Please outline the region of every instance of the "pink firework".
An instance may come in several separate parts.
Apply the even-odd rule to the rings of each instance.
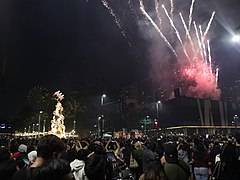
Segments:
[[[212,70],[209,68],[211,68],[210,64],[204,62],[204,60],[196,60],[192,65],[183,67],[180,67],[180,75],[188,86],[186,91],[186,95],[189,96],[198,98],[202,98],[219,99],[221,92],[217,85],[215,73],[211,73]]]

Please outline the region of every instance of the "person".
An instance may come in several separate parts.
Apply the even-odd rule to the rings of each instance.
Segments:
[[[190,172],[188,164],[182,160],[178,159],[178,153],[176,145],[172,143],[166,143],[164,147],[164,151],[165,155],[164,156],[166,161],[163,166],[164,172],[168,180],[189,180],[190,178]]]
[[[130,167],[130,161],[132,154],[132,140],[130,139],[128,139],[125,144],[124,149],[122,153],[123,153],[123,159],[127,166]]]
[[[27,154],[27,145],[23,144],[20,144],[18,148],[18,152],[20,153],[15,153],[16,156],[15,157],[18,167],[21,169],[28,166],[29,164],[29,160]]]
[[[11,159],[11,154],[9,150],[4,146],[1,146],[0,149],[0,178],[6,180],[11,180],[12,176],[18,169],[16,161],[13,159]]]
[[[96,144],[95,143],[94,149],[92,154],[91,152],[91,155],[86,161],[85,167],[85,171],[86,175],[89,180],[97,180],[95,179],[101,180],[105,180],[105,178],[107,175],[107,159],[105,155],[104,147],[102,145]],[[110,177],[109,179],[111,179]]]
[[[135,141],[134,148],[135,148],[132,153],[133,158],[135,159],[138,165],[138,166],[135,170],[135,175],[137,180],[143,172],[142,169],[142,163],[143,149],[141,143],[142,142],[137,141],[136,143]]]
[[[51,134],[52,135],[47,135],[42,137],[39,141],[37,147],[37,157],[35,161],[30,167],[25,167],[19,171],[16,172],[13,177],[13,180],[24,180],[28,179],[28,175],[32,173],[36,167],[37,168],[43,166],[46,162],[60,157],[61,153],[64,149],[64,145],[61,139],[56,136]],[[30,173],[27,172],[31,171],[30,172]]]
[[[193,159],[194,173],[196,180],[208,180],[209,176],[212,173],[209,173],[211,165],[211,160],[210,155],[207,151],[203,143],[196,139],[194,143],[195,144],[195,148],[193,148]]]
[[[144,174],[147,169],[147,166],[151,163],[155,163],[155,165],[156,167],[160,167],[160,160],[158,154],[156,152],[156,142],[154,141],[150,141],[148,145],[148,148],[144,149],[142,159],[142,167]]]
[[[238,180],[239,178],[239,173],[238,164],[237,166],[238,161],[236,152],[236,148],[232,141],[233,140],[229,138],[227,143],[222,147],[220,155],[221,167],[220,179],[225,179]]]
[[[139,180],[162,180],[164,179],[164,175],[161,168],[158,168],[157,165],[156,167],[154,163],[150,162],[145,171],[145,173],[140,176]]]
[[[81,149],[77,152],[77,156],[76,154],[77,159],[76,159],[70,163],[70,166],[72,171],[75,178],[75,180],[88,180],[87,176],[86,178],[85,169],[85,161],[87,157],[87,151],[85,149]]]
[[[238,175],[236,176],[240,177],[240,133],[236,133],[235,137],[236,143],[235,147],[236,146],[235,148],[237,149],[235,149],[236,153],[237,165],[237,169]]]
[[[65,160],[61,159],[57,158],[59,159],[51,159],[48,161],[43,165],[34,169],[31,173],[31,178],[28,179],[37,180],[73,180],[74,178],[72,172],[71,174],[71,169],[68,162]]]

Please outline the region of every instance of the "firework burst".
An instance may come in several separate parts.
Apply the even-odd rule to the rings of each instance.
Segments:
[[[208,33],[211,28],[211,25],[214,19],[215,13],[214,11],[209,17],[208,23],[204,24],[198,24],[198,19],[193,19],[194,12],[194,8],[196,5],[196,0],[191,0],[191,4],[189,4],[188,13],[178,12],[173,0],[166,1],[158,0],[151,1],[153,9],[149,10],[149,6],[150,2],[146,0],[139,0],[139,7],[142,16],[138,15],[138,17],[144,17],[150,24],[147,28],[153,27],[174,56],[176,61],[173,63],[169,63],[174,69],[172,74],[176,74],[176,84],[175,88],[179,87],[181,83],[185,85],[181,88],[185,89],[185,95],[200,98],[204,98],[219,99],[220,95],[220,90],[218,87],[218,81],[219,69],[214,67],[212,63],[213,61],[211,55],[210,41],[208,38]],[[112,12],[110,7],[106,5],[106,0],[102,0],[105,6]],[[129,0],[129,5],[132,10],[135,8]],[[164,67],[159,67],[164,71]],[[166,75],[165,71],[161,73]],[[139,12],[136,8],[135,12]],[[165,28],[169,26],[169,30]],[[122,28],[118,25],[120,29]]]
[[[218,88],[218,77],[219,69],[214,70],[213,68],[209,40],[207,39],[207,35],[210,28],[212,22],[214,18],[215,12],[213,12],[204,32],[202,28],[202,24],[197,26],[196,21],[193,21],[193,24],[195,32],[191,32],[192,20],[193,20],[192,15],[194,11],[194,6],[195,0],[192,0],[189,12],[188,23],[188,28],[181,11],[180,14],[180,18],[185,31],[183,36],[176,26],[177,22],[173,19],[172,10],[170,14],[164,4],[162,4],[162,8],[168,20],[171,27],[175,32],[176,37],[180,43],[180,48],[176,48],[172,49],[173,46],[169,42],[167,38],[162,31],[160,32],[156,25],[153,21],[150,16],[145,9],[143,5],[143,1],[140,0],[140,8],[145,16],[148,18],[163,38],[167,46],[168,46],[178,59],[175,67],[180,70],[176,70],[179,72],[178,76],[181,81],[185,81],[186,89],[185,95],[201,98],[206,98],[219,99],[220,95],[220,91]],[[170,9],[173,10],[173,0],[170,4]],[[158,10],[157,13],[158,19],[160,19]],[[155,7],[156,11],[159,8]],[[185,62],[187,58],[188,62]],[[155,1],[155,6],[157,4]],[[184,42],[184,37],[186,37]],[[182,54],[180,49],[182,49]]]

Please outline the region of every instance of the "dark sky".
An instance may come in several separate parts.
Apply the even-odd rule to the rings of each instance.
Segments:
[[[2,113],[0,116],[4,119],[13,119],[18,113],[21,107],[27,103],[27,96],[29,91],[36,86],[41,86],[46,88],[53,92],[59,89],[67,95],[74,91],[86,86],[92,86],[99,90],[99,94],[110,89],[118,89],[130,83],[143,78],[149,75],[150,63],[148,57],[149,50],[147,41],[138,27],[137,19],[132,17],[134,13],[126,9],[128,0],[108,0],[119,15],[127,32],[128,40],[122,35],[113,18],[99,0],[38,0],[34,1],[30,0],[0,0],[0,59],[7,58],[7,67],[3,86]],[[214,43],[213,56],[220,59],[215,63],[224,68],[223,73],[229,74],[230,71],[234,77],[226,75],[223,79],[229,80],[236,77],[240,77],[238,72],[240,67],[239,48],[235,48],[228,44],[226,49],[224,37],[229,31],[240,25],[240,0],[212,0],[209,7],[209,0],[196,0],[196,6],[197,12],[200,8],[211,11],[215,9],[217,13],[216,18]],[[133,47],[128,46],[128,42],[132,43]],[[136,4],[137,0],[132,0]]]

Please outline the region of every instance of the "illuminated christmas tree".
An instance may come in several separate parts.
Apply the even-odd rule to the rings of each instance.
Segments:
[[[53,96],[54,96],[57,101],[56,108],[54,112],[53,113],[53,119],[51,121],[51,132],[50,130],[49,134],[53,134],[59,137],[60,138],[64,138],[65,136],[65,128],[66,130],[64,123],[63,109],[61,102],[64,98],[64,96],[60,91],[56,91],[58,92],[55,92]]]

